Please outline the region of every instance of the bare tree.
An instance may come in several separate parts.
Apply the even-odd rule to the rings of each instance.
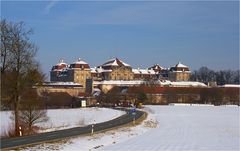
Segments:
[[[4,45],[1,45],[2,59],[6,61],[1,65],[1,74],[2,72],[1,80],[4,81],[1,85],[1,92],[4,99],[7,99],[12,106],[14,110],[15,128],[15,135],[18,136],[19,134],[19,107],[20,102],[23,98],[22,95],[27,89],[32,87],[34,82],[35,83],[42,80],[41,78],[37,79],[34,77],[29,76],[30,71],[36,71],[40,74],[38,65],[34,59],[35,53],[36,55],[37,48],[34,43],[30,42],[29,36],[33,33],[31,29],[30,30],[26,30],[23,22],[15,23],[5,21],[7,20],[2,20],[1,22],[1,43]],[[8,37],[6,38],[2,38],[3,37]]]
[[[47,111],[45,108],[45,106],[44,102],[37,94],[36,90],[32,89],[27,90],[29,91],[25,91],[25,92],[23,95],[24,100],[20,103],[19,120],[25,131],[25,133],[30,134],[33,132],[34,132],[34,130],[33,126],[37,124],[38,123],[45,122],[48,120]]]
[[[10,33],[10,29],[6,20],[2,20],[0,24],[1,32],[1,73],[5,73],[4,72],[7,68],[9,64],[9,60],[10,56],[9,58],[10,47],[12,42],[11,35],[8,33]]]
[[[193,72],[193,74],[191,74],[191,80],[195,81],[199,81],[204,83],[207,84],[210,82],[216,81],[218,85],[231,84],[239,84],[240,78],[239,74],[239,70],[233,71],[235,70],[225,70],[215,71],[210,69],[206,67],[202,67],[198,70]]]

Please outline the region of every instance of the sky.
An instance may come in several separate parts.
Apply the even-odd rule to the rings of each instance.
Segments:
[[[9,21],[16,22],[24,21],[26,28],[33,28],[34,34],[29,37],[39,48],[36,58],[40,62],[43,72],[49,76],[49,72],[52,66],[58,63],[61,58],[67,63],[71,63],[81,58],[88,63],[92,67],[103,64],[107,60],[117,57],[129,64],[134,68],[146,68],[158,63],[164,67],[168,67],[173,66],[179,62],[189,66],[191,70],[196,70],[203,66],[206,66],[213,70],[239,69],[239,1],[179,1],[139,1],[135,0],[129,1],[120,1],[110,0],[108,1],[1,1],[1,18]]]

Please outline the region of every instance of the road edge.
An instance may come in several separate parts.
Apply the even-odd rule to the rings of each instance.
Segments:
[[[71,136],[63,138],[55,139],[46,141],[42,141],[34,143],[27,144],[21,145],[16,146],[12,147],[5,148],[1,148],[1,151],[5,151],[15,149],[19,149],[24,147],[28,147],[36,145],[43,143],[55,143],[59,142],[63,140],[69,139],[73,139],[79,137],[90,136],[96,134],[102,133],[104,132],[113,130],[129,126],[134,127],[132,126],[136,126],[140,124],[147,118],[148,114],[148,113],[142,110],[137,110],[144,113],[139,117],[139,118],[135,120],[135,123],[132,122],[134,121],[132,121],[128,123],[126,123],[122,125],[116,126],[111,128],[107,128],[103,130],[97,131],[92,134],[90,133],[77,135],[75,136]],[[126,115],[128,111],[124,111],[126,112],[124,115]],[[116,108],[115,110],[120,110]],[[113,109],[115,108],[110,108]],[[118,116],[117,118],[119,118]],[[105,122],[107,122],[106,120]]]

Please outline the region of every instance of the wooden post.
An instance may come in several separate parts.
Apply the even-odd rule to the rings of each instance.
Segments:
[[[94,124],[92,124],[92,128],[91,133],[92,135],[94,131]]]
[[[22,133],[21,126],[19,126],[19,136],[22,136]]]

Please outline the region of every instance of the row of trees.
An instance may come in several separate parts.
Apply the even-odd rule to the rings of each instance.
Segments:
[[[6,20],[1,20],[0,24],[1,36],[1,109],[7,108],[13,110],[13,117],[15,125],[15,136],[19,136],[19,128],[20,124],[27,124],[29,129],[31,129],[32,125],[37,122],[48,119],[46,117],[46,113],[44,110],[40,110],[43,108],[42,103],[37,94],[32,88],[36,83],[40,83],[44,80],[44,76],[40,70],[38,62],[35,59],[37,48],[35,44],[31,42],[29,37],[33,32],[31,29],[27,30],[23,22],[16,23],[10,22]]]
[[[191,74],[191,78],[189,78],[193,81],[198,81],[202,82],[206,84],[208,84],[208,82],[211,82],[216,81],[218,85],[231,84],[239,84],[240,78],[240,70],[232,71],[234,70],[225,70],[215,71],[210,69],[206,67],[201,67],[199,70],[195,71]]]
[[[203,88],[197,87],[164,87],[157,85],[150,86],[148,85],[139,85],[141,86],[129,87],[127,93],[129,95],[139,94],[137,93],[142,92],[147,94],[147,99],[145,100],[145,104],[159,104],[180,103],[191,103],[210,104],[218,105],[229,104],[234,104],[239,105],[240,93],[239,95],[240,89],[240,88],[220,87],[201,87]]]
[[[134,105],[138,107],[140,107],[140,104],[144,103],[147,99],[147,96],[145,92],[140,89],[135,92],[137,93],[131,93],[131,95],[128,91],[128,88],[124,87],[115,87],[112,89],[107,93],[106,94],[102,93],[96,98],[100,105],[107,106],[112,106],[119,105],[127,107],[127,106]]]

